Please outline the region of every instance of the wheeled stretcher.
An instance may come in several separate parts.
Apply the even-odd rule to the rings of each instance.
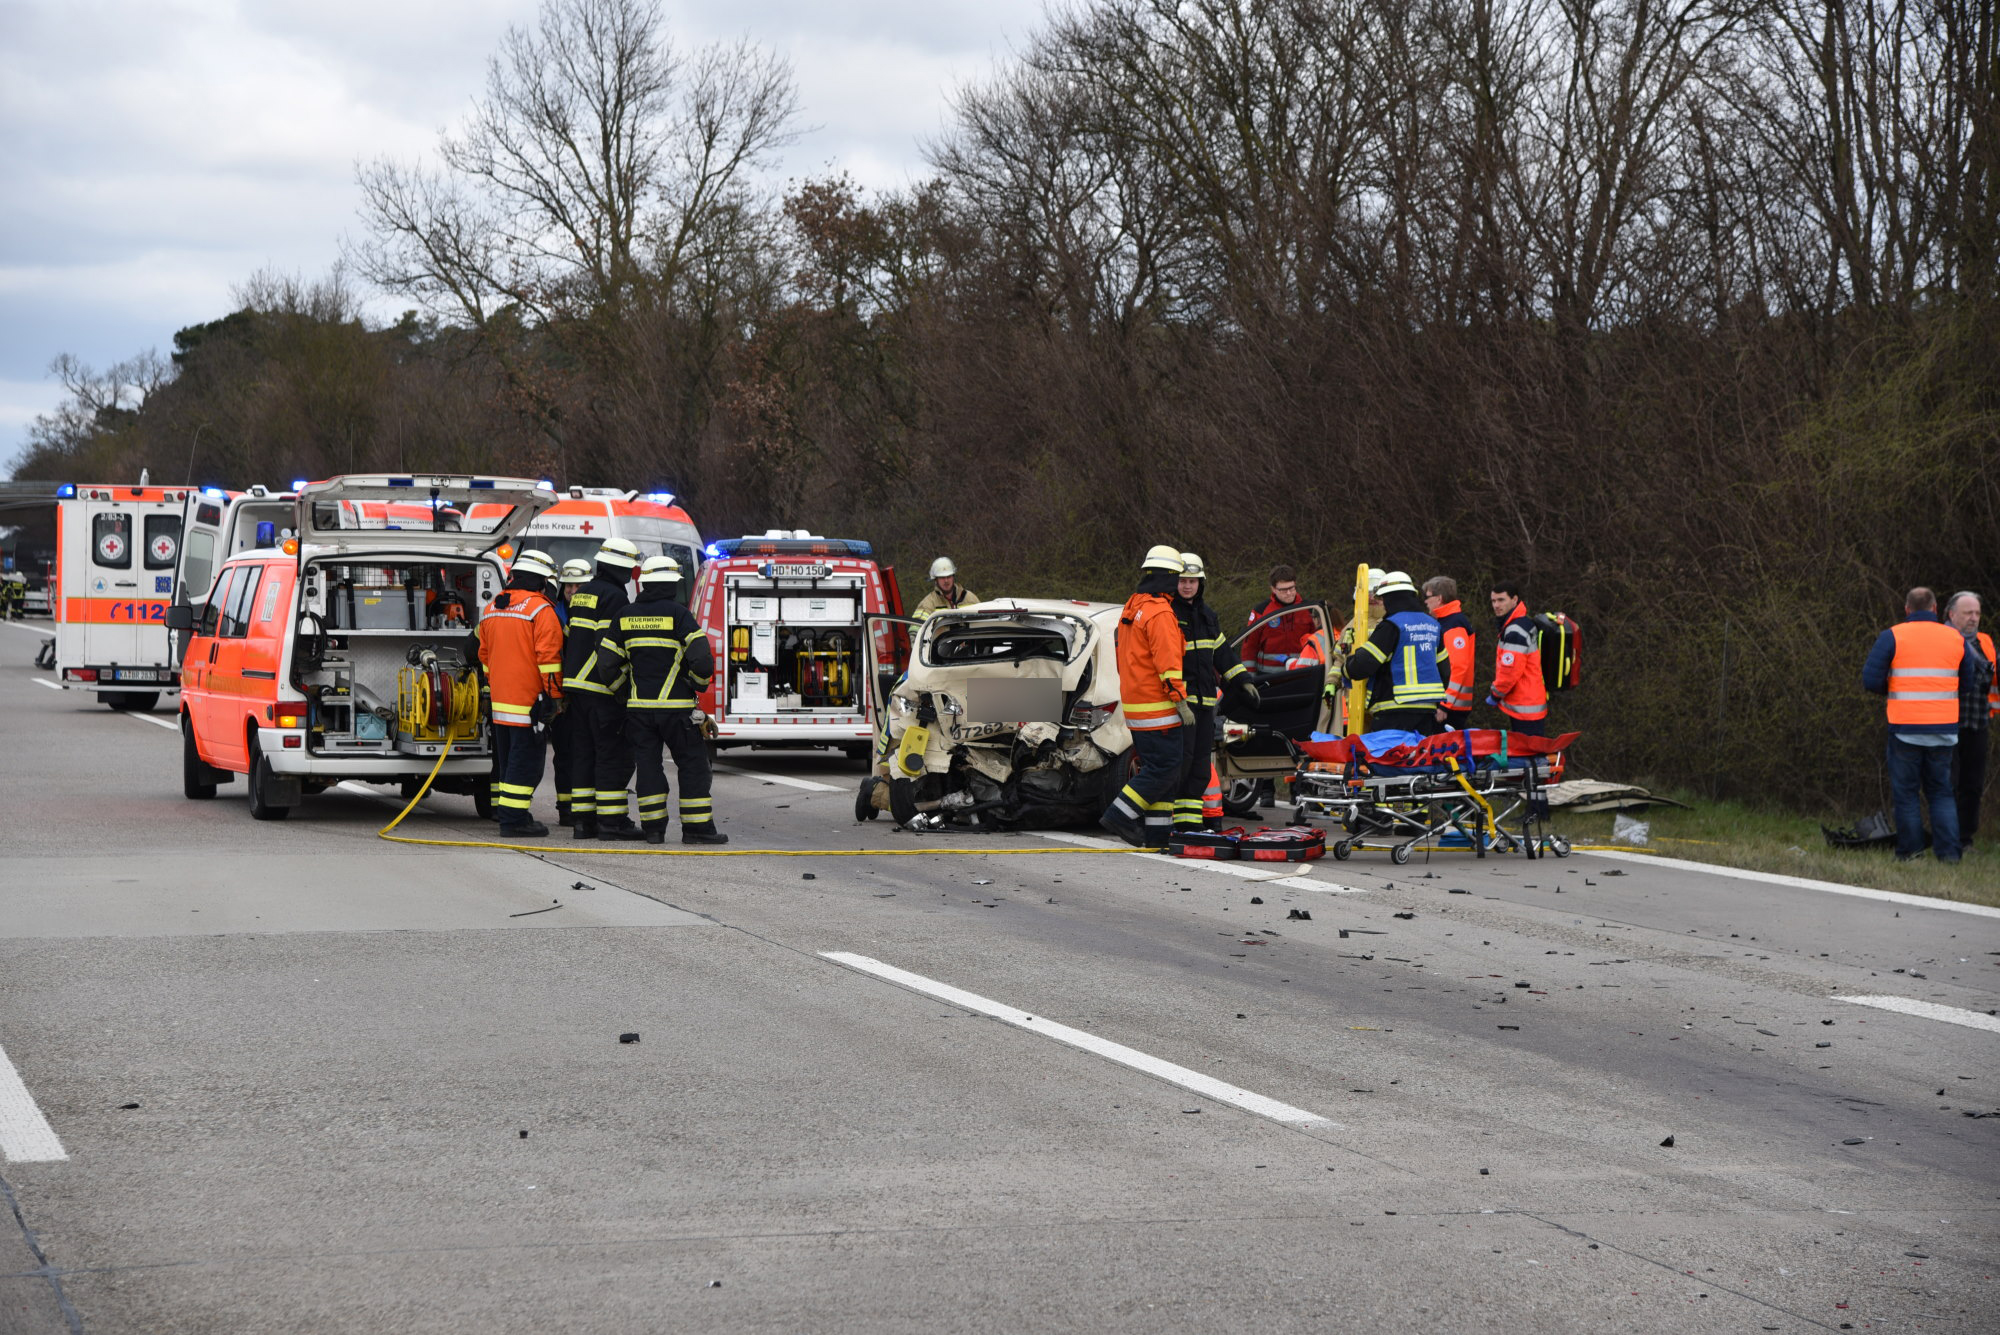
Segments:
[[[1328,845],[1335,858],[1344,860],[1357,851],[1386,849],[1395,865],[1406,864],[1417,847],[1428,841],[1431,849],[1464,849],[1484,858],[1487,852],[1569,856],[1570,842],[1548,830],[1549,808],[1543,790],[1561,777],[1565,752],[1580,733],[1544,738],[1475,728],[1427,737],[1407,732],[1376,732],[1349,738],[1317,738],[1298,744],[1302,762],[1292,778],[1293,817],[1339,824],[1346,834]]]

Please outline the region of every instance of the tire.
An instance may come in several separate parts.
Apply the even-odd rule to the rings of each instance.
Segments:
[[[857,821],[871,821],[877,819],[880,813],[873,803],[873,796],[876,784],[883,781],[872,775],[862,779],[859,785],[855,802],[855,816]]]
[[[282,820],[289,816],[292,807],[269,805],[262,800],[262,791],[269,777],[269,762],[261,752],[253,748],[248,779],[250,809],[253,819],[261,821]]]
[[[855,745],[843,748],[849,760],[859,765],[865,770],[872,768],[873,758],[873,745]]]
[[[210,768],[201,758],[188,719],[183,715],[181,731],[183,738],[183,788],[185,797],[192,800],[208,800],[216,797],[218,789]]]
[[[1401,843],[1392,847],[1390,855],[1393,863],[1398,866],[1408,864],[1411,854],[1411,847],[1409,843]]]
[[[1342,839],[1335,842],[1330,850],[1337,861],[1344,861],[1350,858],[1354,850],[1352,842],[1347,839]]]
[[[476,817],[483,821],[493,819],[493,804],[490,784],[484,781],[476,780],[471,795],[475,807]]]
[[[918,814],[915,804],[915,781],[907,778],[893,777],[888,780],[891,813],[899,825],[908,826],[914,822]]]
[[[404,775],[399,777],[399,791],[401,799],[406,804],[416,797],[423,786],[425,776],[419,775]]]
[[[1238,778],[1230,781],[1223,791],[1222,805],[1225,815],[1239,819],[1256,819],[1260,815],[1258,799],[1260,786],[1257,780]]]
[[[155,708],[159,699],[159,692],[140,692],[136,693],[116,692],[98,692],[99,701],[115,711],[148,712]]]

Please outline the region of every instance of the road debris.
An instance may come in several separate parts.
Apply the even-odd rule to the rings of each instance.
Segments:
[[[1311,915],[1308,910],[1293,909],[1288,912],[1288,920],[1299,921],[1311,921]]]
[[[1413,920],[1416,916],[1414,912],[1397,912],[1392,915],[1394,918],[1404,920]]]
[[[570,888],[577,891],[585,891],[594,890],[596,887],[580,880],[573,883]]]
[[[1660,1147],[1671,1148],[1675,1146],[1675,1136],[1670,1134],[1659,1143]]]
[[[524,916],[532,916],[562,907],[559,901],[553,901],[550,907],[510,914],[509,918],[516,918]]]
[[[1252,905],[1260,905],[1264,903],[1264,900],[1260,897],[1252,896],[1249,901]]]
[[[636,1044],[641,1041],[640,1034],[636,1032],[628,1032],[619,1034],[618,1039],[619,1044]]]
[[[808,872],[802,874],[802,880],[816,880],[816,874]]]

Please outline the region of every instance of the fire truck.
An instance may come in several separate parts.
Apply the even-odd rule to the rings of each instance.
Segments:
[[[166,614],[174,594],[189,500],[199,494],[194,488],[63,483],[57,490],[57,566],[49,606],[55,622],[55,671],[63,688],[95,690],[98,701],[115,709],[150,710],[163,692],[178,690],[179,676],[166,625]]]
[[[568,487],[566,497],[535,517],[517,543],[521,550],[535,549],[547,553],[558,568],[572,558],[591,561],[606,538],[622,538],[636,543],[643,557],[663,555],[677,559],[688,578],[698,568],[703,548],[696,525],[671,493],[640,493],[628,489]]]
[[[692,609],[708,632],[718,669],[702,700],[717,747],[838,747],[864,762],[870,757],[873,736],[863,654],[864,618],[875,613],[901,614],[902,602],[893,567],[880,565],[867,541],[826,538],[800,530],[771,530],[764,534],[710,543],[694,589]]]

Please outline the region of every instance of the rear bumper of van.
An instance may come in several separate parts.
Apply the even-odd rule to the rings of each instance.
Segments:
[[[432,759],[397,756],[354,756],[332,757],[312,755],[302,750],[287,750],[270,746],[267,741],[260,750],[273,773],[284,776],[345,780],[396,779],[406,776],[428,774],[436,762]],[[439,772],[444,777],[486,776],[492,768],[490,756],[480,755],[459,758],[455,755],[445,761]]]
[[[792,742],[811,745],[841,744],[873,741],[873,731],[864,716],[854,715],[827,719],[823,721],[802,717],[792,720],[773,720],[763,715],[755,722],[738,721],[726,717],[716,720],[716,742],[725,746],[734,743],[775,743]]]
[[[105,692],[171,692],[180,690],[179,671],[168,665],[128,665],[120,667],[85,667],[63,667],[59,674],[63,688]]]

